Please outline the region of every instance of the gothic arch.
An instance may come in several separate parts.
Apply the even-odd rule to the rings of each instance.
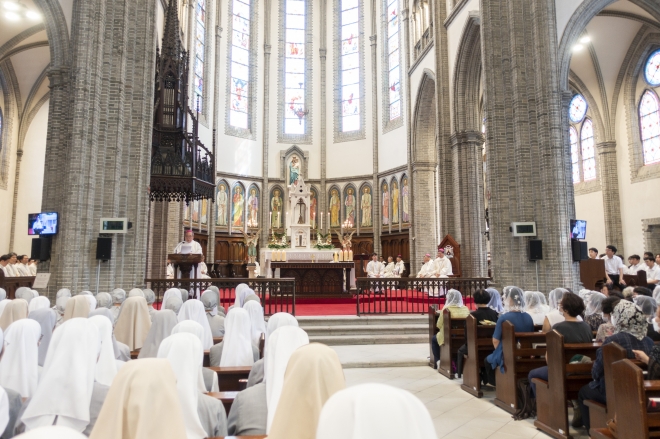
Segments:
[[[231,185],[224,179],[218,179],[216,183],[216,202],[214,204],[216,211],[216,226],[221,227],[226,227],[229,223],[229,215],[231,200]],[[224,221],[222,221],[222,217],[220,209],[221,205],[219,197],[221,186],[224,186],[225,191],[227,195],[227,199],[224,208]]]
[[[65,16],[60,5],[59,0],[34,0],[35,5],[40,9],[42,13],[47,34],[50,51],[51,61],[50,65],[52,70],[68,67],[70,60],[69,28],[68,28]]]
[[[453,82],[453,131],[458,132],[467,130],[480,131],[481,127],[480,100],[482,66],[481,57],[481,48],[480,17],[478,11],[470,11],[468,19],[465,24],[458,50],[455,64]]]
[[[358,207],[358,213],[357,217],[359,221],[359,226],[362,227],[369,228],[374,226],[375,220],[373,215],[374,207],[374,201],[378,199],[375,195],[371,184],[367,182],[363,182],[359,187]],[[364,194],[364,189],[369,188],[369,193],[371,196],[371,201],[372,205],[371,212],[371,225],[362,225],[364,217],[364,212],[362,212],[362,198]]]
[[[435,80],[432,76],[431,72],[425,70],[418,89],[413,120],[414,125],[412,131],[412,146],[413,144],[412,159],[413,163],[418,162],[430,163],[435,162],[436,115]]]
[[[302,172],[302,176],[304,180],[308,180],[308,171],[309,155],[309,151],[303,151],[298,145],[293,145],[286,150],[280,152],[280,179],[285,180],[287,175],[286,164],[292,155],[297,155],[301,158]]]
[[[359,198],[357,195],[358,193],[356,187],[353,183],[349,183],[344,186],[343,195],[341,200],[344,211],[344,215],[341,217],[348,221],[348,206],[346,206],[347,198],[349,194],[349,190],[352,190],[352,194],[354,198],[353,203],[353,217],[352,219],[353,227],[357,227],[359,219],[358,215],[359,213],[359,203],[358,205]]]

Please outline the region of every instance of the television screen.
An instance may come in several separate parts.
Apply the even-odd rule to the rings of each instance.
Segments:
[[[58,212],[48,212],[44,213],[28,214],[28,235],[55,235],[58,231]]]
[[[571,228],[571,239],[575,239],[582,240],[586,239],[586,226],[587,222],[584,220],[571,220],[570,226]]]

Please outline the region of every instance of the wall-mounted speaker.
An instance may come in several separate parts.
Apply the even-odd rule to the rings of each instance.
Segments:
[[[31,254],[30,258],[40,261],[46,261],[50,259],[51,243],[51,237],[39,237],[32,240],[31,250]]]
[[[111,259],[112,243],[112,237],[99,237],[97,239],[96,260],[102,260],[106,261]]]
[[[572,260],[575,262],[588,259],[588,251],[587,242],[585,241],[571,240],[572,252]]]
[[[542,244],[542,240],[529,240],[528,243],[529,257],[529,261],[543,260]]]

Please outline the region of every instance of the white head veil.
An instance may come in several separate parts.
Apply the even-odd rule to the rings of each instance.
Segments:
[[[504,303],[505,310],[508,312],[514,311],[518,311],[523,312],[526,304],[524,294],[520,288],[516,287],[512,287],[509,291],[507,299]]]
[[[540,292],[532,291],[525,291],[524,294],[525,303],[525,307],[524,311],[528,313],[544,314],[545,313],[539,296]]]
[[[101,346],[98,330],[94,324],[85,318],[73,318],[62,324],[54,334],[37,390],[21,419],[28,430],[54,424],[57,417],[57,424],[69,427],[80,432],[84,431],[90,420],[90,404],[94,382],[96,362]]]
[[[49,308],[45,308],[30,312],[27,318],[34,320],[39,323],[41,330],[41,341],[38,348],[38,366],[44,366],[48,349],[51,341],[54,328],[57,322],[57,315],[55,311]]]
[[[602,314],[602,301],[606,299],[605,295],[599,292],[593,292],[589,295],[585,301],[585,316],[589,316],[595,314]]]
[[[251,338],[251,326],[250,317],[247,311],[242,308],[232,308],[228,313],[225,322],[225,335],[223,339],[223,349],[219,367],[252,366],[254,363]]]
[[[155,293],[150,289],[145,289],[141,291],[143,292],[148,305],[152,306],[156,299]]]
[[[10,299],[4,299],[0,301],[0,317],[2,316],[2,312],[3,314],[5,308],[11,301]]]
[[[261,334],[266,334],[266,327],[264,319],[264,313],[261,304],[255,301],[250,301],[244,304],[244,308],[248,313],[250,317],[251,325],[251,336],[252,344],[258,347]]]
[[[145,296],[142,290],[137,288],[134,288],[130,290],[128,294],[128,297],[132,297],[136,296],[145,297]]]
[[[118,305],[123,303],[123,302],[126,298],[126,294],[125,290],[118,288],[114,289],[111,293],[111,295],[113,299],[113,303]]]
[[[89,321],[97,327],[101,346],[99,355],[95,370],[95,378],[96,382],[109,387],[118,371],[117,364],[115,359],[114,346],[112,338],[113,332],[113,326],[109,319],[102,315],[89,317]]]
[[[461,294],[458,290],[454,289],[449,289],[446,295],[445,307],[449,307],[450,306],[455,307],[459,307],[463,306],[463,299]]]
[[[182,409],[188,439],[200,439],[208,437],[201,424],[197,409],[199,394],[199,382],[202,377],[203,352],[201,343],[193,334],[180,333],[169,336],[163,340],[158,350],[158,358],[163,358],[169,361],[177,380],[177,389]]]
[[[85,297],[87,300],[89,304],[89,312],[91,312],[95,310],[97,305],[97,301],[95,297],[92,295],[86,295]]]
[[[56,294],[56,299],[60,298],[61,297],[71,297],[71,292],[70,290],[66,288],[63,288],[59,290],[58,291]]]
[[[337,438],[348,439],[433,439],[437,438],[433,422],[426,406],[415,396],[407,391],[384,384],[376,383],[368,383],[355,386],[339,391],[330,397],[323,407],[319,419],[316,435],[316,439],[333,439]]]
[[[191,320],[186,320],[176,324],[173,328],[170,335],[181,333],[189,333],[195,335],[199,339],[201,344],[204,334],[204,329],[200,324],[195,321]]]
[[[658,306],[655,300],[651,297],[641,295],[637,295],[633,300],[638,309],[646,316],[648,322],[652,323],[653,319],[656,315],[657,310]]]
[[[243,307],[246,298],[251,292],[247,284],[241,283],[236,286],[235,293],[235,298],[234,307]]]
[[[568,292],[568,290],[561,288],[557,288],[552,290],[551,290],[549,294],[549,305],[551,310],[558,310],[558,308],[561,302],[561,300],[564,294]]]
[[[296,318],[292,315],[288,313],[283,312],[279,312],[271,316],[268,321],[267,324],[265,340],[265,346],[267,347],[268,343],[268,339],[273,332],[281,327],[286,326],[294,326],[298,328],[299,324]]]
[[[269,432],[273,421],[280,398],[284,382],[284,378],[288,362],[293,352],[301,346],[309,344],[309,338],[306,332],[299,327],[291,326],[284,326],[274,331],[271,335],[269,341],[269,347],[264,362],[264,381],[266,385],[266,397],[268,410],[267,427],[267,432]]]
[[[40,309],[46,308],[50,308],[50,303],[49,299],[45,296],[38,296],[31,301],[29,302],[28,311],[29,312],[31,312]]]
[[[19,287],[15,292],[15,298],[21,298],[25,300],[29,303],[34,297],[34,296],[30,288],[24,287]]]
[[[213,338],[210,326],[202,302],[196,299],[190,299],[184,303],[178,315],[178,321],[181,322],[185,320],[193,320],[200,324],[204,330],[204,334],[202,340],[203,350],[209,350],[213,345]]]
[[[174,297],[180,298],[178,299],[181,300],[181,295],[179,290],[175,288],[171,288],[167,290],[166,290],[163,296],[162,303],[165,304],[169,298]]]
[[[181,298],[184,303],[189,299],[189,293],[187,290],[183,289],[179,289],[180,294]]]
[[[177,324],[177,315],[171,310],[165,309],[155,313],[152,320],[152,324],[143,346],[138,356],[138,359],[149,358],[155,358],[157,355],[159,347],[162,341],[163,340],[171,335],[173,329]]]
[[[100,308],[105,308],[109,309],[112,308],[113,302],[112,296],[108,293],[104,292],[100,292],[96,297],[97,303],[97,307]]]
[[[182,307],[183,303],[180,297],[181,296],[170,296],[167,300],[163,302],[163,309],[167,309],[171,310],[176,314],[178,315]]]
[[[18,436],[22,439],[88,439],[85,435],[70,428],[58,425],[50,426],[40,427],[26,432]]]
[[[23,397],[27,398],[32,397],[37,389],[38,377],[38,344],[41,337],[41,326],[33,319],[22,319],[14,322],[4,332],[5,349],[0,366],[0,386],[11,389],[17,392]]]
[[[490,300],[487,306],[495,311],[499,314],[503,313],[502,297],[499,292],[494,288],[487,288],[486,290],[491,296]]]

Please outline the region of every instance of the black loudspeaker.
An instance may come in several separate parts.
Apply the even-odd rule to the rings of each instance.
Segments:
[[[101,237],[97,238],[96,260],[111,260],[112,242],[112,238]]]
[[[32,239],[31,254],[30,258],[40,261],[46,261],[50,259],[51,243],[51,239],[44,237],[40,237]]]
[[[529,250],[529,261],[543,260],[542,244],[542,240],[528,240]]]
[[[587,242],[583,241],[573,240],[571,241],[572,249],[572,260],[575,262],[588,259],[588,251]]]

